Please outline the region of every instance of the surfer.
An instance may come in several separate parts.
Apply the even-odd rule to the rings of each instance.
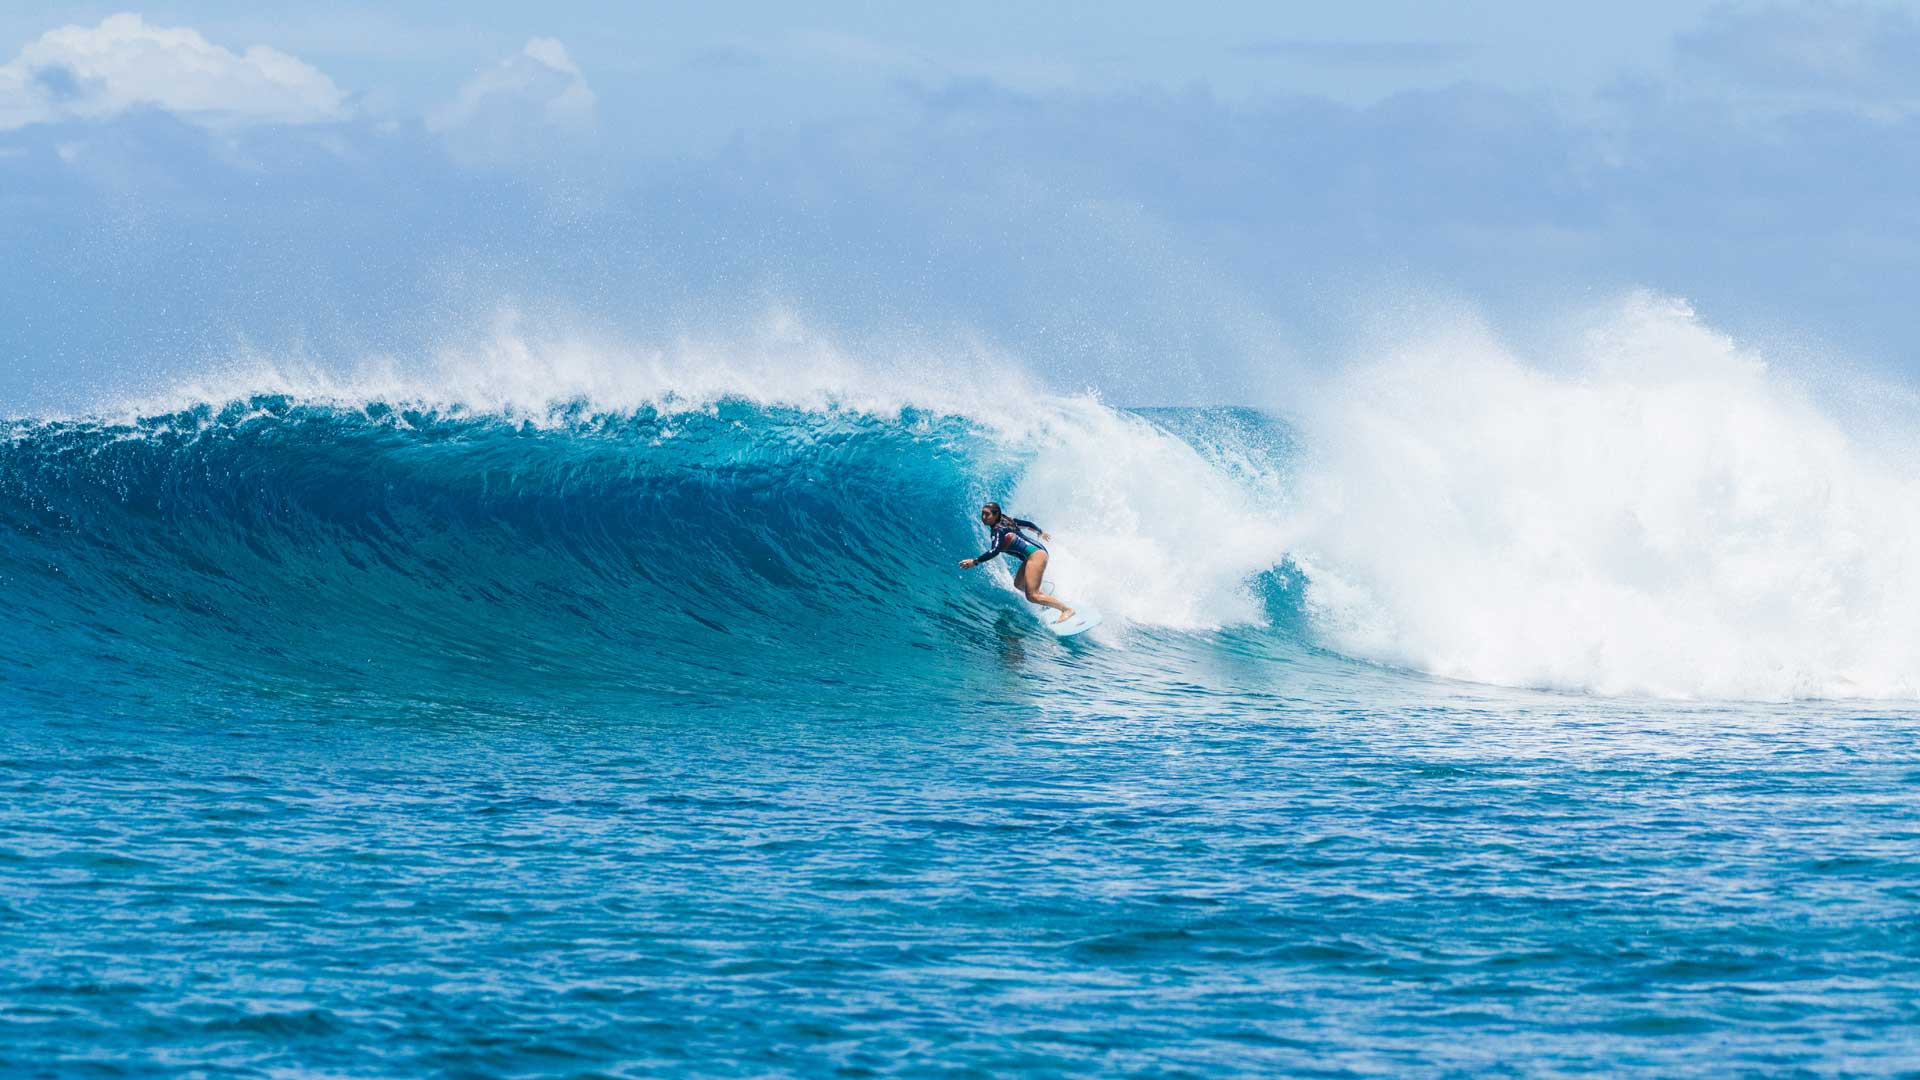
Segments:
[[[1014,582],[1030,603],[1056,609],[1062,613],[1055,622],[1065,622],[1075,611],[1041,589],[1049,555],[1045,546],[1021,530],[1034,530],[1045,540],[1051,536],[1034,523],[1005,514],[997,502],[986,502],[981,509],[980,519],[991,531],[990,549],[976,557],[963,560],[958,564],[965,570],[1004,553],[1021,561],[1013,574]]]

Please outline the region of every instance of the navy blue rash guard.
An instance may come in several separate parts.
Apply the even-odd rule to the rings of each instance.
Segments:
[[[1048,550],[1041,542],[1022,533],[1020,529],[1029,529],[1038,532],[1044,531],[1033,522],[1002,515],[992,529],[991,546],[987,551],[974,559],[976,564],[990,560],[1003,553],[1018,559],[1023,563],[1035,552]]]

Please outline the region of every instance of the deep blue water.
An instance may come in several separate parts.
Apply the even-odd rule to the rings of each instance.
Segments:
[[[1024,457],[965,420],[913,413],[889,419],[724,405],[707,414],[566,415],[549,424],[263,399],[133,422],[16,422],[0,437],[0,1073],[49,1076],[1258,1075],[1894,1075],[1920,1072],[1920,720],[1898,703],[1668,703],[1480,686],[1350,660],[1316,639],[1297,569],[1277,565],[1245,581],[1252,618],[1214,629],[1124,619],[1087,641],[1055,641],[992,574],[958,575],[951,562],[979,549],[971,505],[1023,481]],[[1286,433],[1247,413],[1152,416],[1196,447],[1227,432],[1242,456],[1286,453]]]

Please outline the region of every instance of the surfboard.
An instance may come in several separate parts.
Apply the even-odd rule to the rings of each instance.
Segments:
[[[1050,567],[1041,589],[1075,609],[1075,615],[1063,622],[1057,622],[1058,610],[1035,605],[1031,609],[1040,623],[1057,636],[1070,638],[1100,625],[1103,617],[1095,607],[1075,602],[1076,583],[1070,566],[1064,580],[1056,574],[1057,567]]]
[[[1058,620],[1058,612],[1053,609],[1041,607],[1035,607],[1036,616],[1046,628],[1057,636],[1062,638],[1076,636],[1101,624],[1103,618],[1098,611],[1090,607],[1081,606],[1076,608],[1074,615],[1063,622]]]

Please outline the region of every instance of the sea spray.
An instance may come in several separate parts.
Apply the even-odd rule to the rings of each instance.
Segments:
[[[1404,348],[1349,370],[1305,411],[1302,509],[1290,547],[1309,575],[1313,626],[1325,643],[1349,654],[1440,675],[1501,684],[1682,698],[1914,697],[1920,690],[1920,515],[1920,482],[1845,427],[1793,381],[1702,323],[1683,303],[1640,295],[1550,371],[1517,356],[1483,330]]]

